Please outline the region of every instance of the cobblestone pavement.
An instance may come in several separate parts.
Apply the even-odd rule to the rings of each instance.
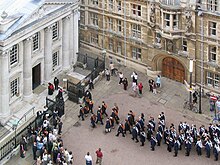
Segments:
[[[74,164],[79,165],[85,164],[84,157],[88,150],[91,154],[95,163],[95,150],[100,147],[102,148],[104,156],[103,161],[103,165],[140,165],[147,164],[151,165],[170,164],[187,165],[194,164],[206,165],[210,164],[214,165],[220,163],[214,162],[213,157],[209,159],[205,158],[204,153],[202,157],[198,157],[194,151],[192,153],[189,158],[184,156],[184,151],[181,150],[177,158],[173,158],[173,153],[167,153],[165,144],[160,147],[156,147],[156,151],[150,151],[150,145],[148,141],[144,147],[140,147],[140,143],[135,143],[131,139],[131,135],[126,135],[126,137],[115,137],[116,129],[113,129],[111,133],[105,134],[104,131],[104,126],[99,125],[94,130],[90,126],[90,115],[83,121],[79,120],[77,116],[79,109],[79,105],[67,100],[66,105],[66,116],[65,114],[63,133],[62,137],[64,141],[64,145],[67,149],[72,151],[74,155]],[[94,109],[96,110],[103,100],[108,104],[108,113],[115,102],[119,107],[119,116],[121,120],[125,119],[128,111],[131,110],[135,111],[136,116],[143,112],[148,120],[149,116],[153,116],[156,118],[161,111],[165,112],[168,127],[173,122],[176,126],[181,121],[186,121],[191,124],[194,123],[198,126],[202,124],[208,124],[210,121],[209,107],[204,98],[203,105],[203,114],[197,114],[188,110],[183,110],[182,106],[185,99],[188,95],[183,84],[172,81],[166,78],[162,78],[162,87],[158,91],[157,96],[149,92],[148,83],[148,79],[145,74],[138,72],[139,77],[139,81],[143,82],[144,89],[143,90],[143,95],[141,98],[137,97],[135,98],[131,96],[131,84],[130,82],[128,91],[124,91],[121,85],[118,85],[118,77],[112,77],[108,83],[104,78],[95,84],[95,88],[92,92],[95,105]],[[7,164],[14,164],[15,161],[22,165],[26,165],[33,164],[31,153],[29,152],[24,160],[17,156],[13,157]],[[126,77],[131,81],[130,75],[134,69],[122,67],[118,69],[123,72],[125,77]]]

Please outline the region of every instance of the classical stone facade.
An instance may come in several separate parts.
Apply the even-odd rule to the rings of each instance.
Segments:
[[[40,0],[36,1],[28,0],[2,0],[0,4],[0,69],[0,118],[2,123],[5,123],[13,113],[13,108],[17,106],[17,104],[23,102],[31,104],[31,100],[33,100],[33,90],[40,85],[45,84],[49,82],[53,82],[53,78],[61,72],[69,70],[76,61],[78,49],[78,22],[80,14],[79,11],[79,0]]]
[[[220,63],[219,48],[220,34],[219,29],[220,23],[220,2],[216,1],[200,0],[198,3],[194,0],[105,0],[81,0],[80,38],[80,45],[101,55],[103,50],[106,50],[108,58],[143,71],[149,70],[156,71],[161,71],[162,75],[171,79],[181,82],[185,80],[189,83],[190,76],[189,71],[189,61],[193,59],[193,84],[198,86],[202,85],[203,89],[219,93],[220,71]]]

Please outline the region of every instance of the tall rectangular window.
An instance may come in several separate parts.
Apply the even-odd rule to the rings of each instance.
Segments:
[[[14,44],[10,50],[10,65],[14,65],[14,64],[18,63],[18,44],[15,45]]]
[[[211,72],[207,72],[206,81],[207,79],[207,85],[211,86],[215,88],[219,88],[220,84],[219,85],[220,81],[220,75],[218,74],[213,73]]]
[[[133,4],[132,5],[132,14],[136,16],[141,16],[141,5]]]
[[[121,42],[117,42],[117,53],[121,55],[122,53],[122,43]]]
[[[112,51],[113,51],[113,47],[114,47],[113,43],[113,39],[109,39],[109,50]]]
[[[91,43],[96,44],[94,45],[98,45],[98,34],[95,34],[91,33]]]
[[[139,38],[141,38],[141,26],[137,24],[132,24],[132,37]]]
[[[117,3],[117,8],[119,12],[122,10],[122,5],[121,0],[118,0]]]
[[[214,36],[216,36],[217,32],[216,34],[217,30],[217,23],[215,22],[209,22],[209,35]]]
[[[16,78],[10,82],[10,97],[13,98],[15,96],[19,95],[19,78]]]
[[[108,20],[109,27],[108,25],[109,29],[109,30],[113,30],[113,20],[114,19],[110,18]]]
[[[56,23],[52,25],[52,39],[54,40],[58,39],[58,31],[59,33],[58,28],[58,22],[56,22]]]
[[[117,20],[117,30],[118,32],[122,32],[122,21],[121,20]]]
[[[188,51],[187,42],[184,38],[182,41],[182,51],[187,52]]]
[[[209,61],[214,62],[216,62],[217,52],[217,50],[216,46],[210,46],[209,49]]]
[[[109,10],[113,10],[113,0],[108,0],[109,2]]]
[[[173,27],[174,29],[178,29],[178,16],[179,15],[175,14],[173,16]]]
[[[165,13],[164,16],[164,23],[165,27],[170,27],[170,14]]]
[[[212,11],[218,11],[218,0],[207,0],[207,10]]]
[[[92,25],[98,26],[98,15],[95,13],[90,13],[90,21]]]
[[[35,51],[39,49],[39,44],[40,46],[39,41],[39,32],[38,32],[33,35],[33,39],[32,44],[33,42],[33,48],[32,46],[33,51]]]
[[[141,60],[141,49],[139,48],[133,47],[132,50],[132,58],[137,60]]]
[[[53,53],[52,58],[53,64],[53,68],[57,67],[58,65],[59,67],[59,52],[57,51]]]

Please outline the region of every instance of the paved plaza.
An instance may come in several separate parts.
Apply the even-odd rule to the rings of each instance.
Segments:
[[[205,157],[205,151],[202,157],[198,157],[193,146],[193,151],[189,157],[185,157],[185,150],[180,151],[178,157],[174,158],[172,153],[167,152],[165,144],[156,148],[153,153],[150,149],[150,144],[147,140],[144,147],[140,147],[140,143],[136,143],[131,140],[131,135],[127,133],[126,137],[116,137],[117,126],[111,133],[104,133],[104,126],[98,124],[94,129],[90,127],[90,116],[86,117],[84,121],[79,120],[77,116],[79,111],[79,105],[67,100],[66,105],[66,114],[64,120],[63,118],[64,125],[62,137],[64,142],[64,147],[73,152],[75,165],[85,165],[84,155],[89,151],[92,155],[94,165],[96,160],[95,151],[100,147],[102,150],[104,155],[103,160],[103,165],[145,165],[143,164],[154,165],[169,164],[188,165],[192,164],[207,165],[209,164],[216,165],[220,162],[214,162],[213,154],[210,159]],[[187,98],[188,94],[183,84],[175,82],[166,78],[162,78],[162,87],[158,91],[157,96],[149,92],[148,81],[148,75],[138,72],[139,77],[138,80],[144,83],[143,94],[142,98],[129,96],[132,92],[131,87],[131,79],[130,77],[134,69],[122,67],[118,69],[123,72],[125,77],[127,77],[130,81],[128,91],[124,91],[122,86],[118,84],[119,79],[116,77],[111,77],[111,81],[106,81],[105,78],[102,79],[95,84],[95,88],[92,92],[93,96],[95,113],[102,101],[106,102],[108,106],[107,114],[110,113],[114,103],[116,103],[119,107],[119,116],[121,121],[125,119],[129,110],[132,110],[138,117],[142,111],[145,115],[146,123],[151,115],[157,120],[159,113],[163,111],[166,116],[166,125],[169,127],[171,123],[175,123],[176,128],[180,121],[187,121],[190,125],[193,123],[197,125],[197,129],[202,124],[207,125],[210,121],[210,116],[208,103],[207,99],[203,99],[203,114],[197,114],[188,110],[183,110],[182,106],[185,98]],[[29,152],[24,160],[18,156],[13,157],[7,164],[9,165],[14,164],[15,160],[19,165],[30,165],[34,163],[31,152]],[[32,151],[31,148],[28,150]]]

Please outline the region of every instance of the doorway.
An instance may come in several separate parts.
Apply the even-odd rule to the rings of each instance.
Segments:
[[[41,64],[40,63],[33,68],[32,69],[32,90],[33,90],[38,87],[41,83]]]
[[[180,62],[173,58],[168,57],[164,59],[163,58],[162,67],[162,74],[163,76],[179,82],[183,83],[185,78],[185,70],[183,66]]]

